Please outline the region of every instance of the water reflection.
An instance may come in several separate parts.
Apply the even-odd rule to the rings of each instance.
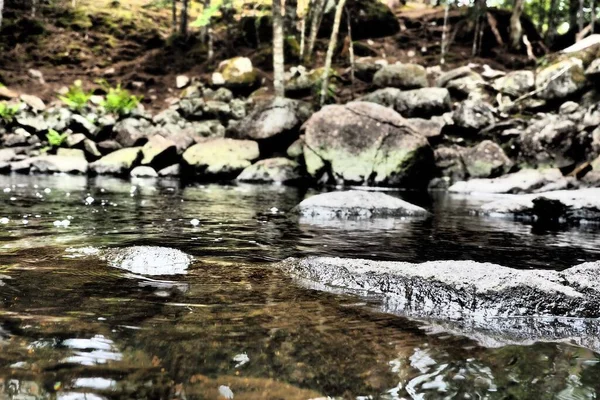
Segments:
[[[0,228],[0,298],[0,398],[43,398],[82,399],[149,398],[205,399],[209,398],[262,399],[358,398],[411,399],[469,398],[496,399],[594,398],[599,388],[598,354],[580,346],[592,347],[593,343],[531,342],[507,342],[500,332],[482,332],[482,327],[418,321],[372,311],[387,307],[380,300],[306,290],[272,268],[269,262],[292,256],[317,255],[354,256],[415,262],[443,259],[472,259],[523,268],[561,268],[597,259],[596,230],[589,228],[533,235],[528,224],[475,217],[464,211],[470,199],[447,197],[424,198],[414,193],[392,193],[432,210],[432,217],[422,220],[389,220],[327,224],[304,223],[287,212],[311,192],[295,188],[260,186],[183,185],[169,180],[127,182],[112,178],[0,176]],[[155,278],[108,267],[97,254],[107,248],[129,245],[157,245],[174,247],[195,256],[184,274]]]

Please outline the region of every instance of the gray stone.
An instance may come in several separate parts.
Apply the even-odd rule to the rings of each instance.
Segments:
[[[200,178],[209,180],[214,179],[233,179],[238,176],[241,171],[252,164],[259,156],[259,148],[256,142],[248,140],[239,140],[220,138],[213,138],[211,139],[204,139],[200,141],[195,145],[186,150],[182,157],[187,168],[191,170]]]
[[[29,132],[33,134],[45,131],[48,129],[48,124],[44,120],[42,116],[35,116],[27,114],[21,114],[16,116],[15,120],[19,125]]]
[[[37,112],[45,111],[46,110],[46,106],[45,104],[39,97],[31,95],[26,94],[22,94],[21,96],[20,94],[20,99],[32,109]]]
[[[133,147],[131,148],[125,148],[111,152],[100,159],[90,164],[90,170],[96,174],[102,175],[106,174],[111,175],[128,175],[132,168],[141,160],[142,156],[141,147]]]
[[[0,149],[0,162],[5,163],[11,161],[15,158],[17,154],[16,154],[15,150],[11,149]]]
[[[486,140],[473,147],[464,150],[462,154],[463,161],[469,176],[473,178],[489,178],[505,174],[512,168],[514,164],[506,155],[500,146],[490,140]]]
[[[544,68],[537,73],[536,88],[538,90],[537,97],[547,100],[563,99],[578,92],[585,87],[586,83],[582,61],[576,58],[569,58],[557,62]]]
[[[569,187],[571,183],[558,169],[544,169],[540,170],[532,169],[523,169],[523,170],[497,178],[491,179],[474,179],[467,181],[458,182],[449,188],[449,192],[462,193],[504,193],[511,194],[544,192],[551,188],[560,189],[564,189]]]
[[[122,248],[105,250],[101,253],[101,257],[107,262],[109,266],[131,272],[135,274],[154,276],[163,275],[174,275],[185,274],[193,259],[191,256],[179,250],[165,247],[149,246],[134,246]]]
[[[479,211],[484,214],[490,214],[495,216],[504,215],[520,218],[531,218],[535,220],[546,222],[579,222],[583,220],[590,222],[600,222],[600,188],[587,188],[575,190],[561,190],[531,194],[512,195],[484,204]]]
[[[219,120],[205,120],[207,121],[193,122],[188,125],[191,132],[193,132],[194,136],[198,138],[220,138],[224,137],[226,133],[226,129]]]
[[[157,172],[152,167],[146,166],[140,166],[133,168],[133,169],[130,173],[130,177],[149,178],[159,177],[158,176]]]
[[[179,164],[175,164],[168,167],[164,168],[159,171],[158,170],[158,175],[162,177],[173,177],[178,176],[181,174],[180,170],[180,166]]]
[[[225,60],[220,63],[217,71],[212,74],[211,79],[212,86],[224,86],[232,90],[249,90],[255,87],[259,80],[257,69],[254,68],[250,59],[245,57],[236,57],[231,59]]]
[[[371,93],[365,95],[357,99],[356,101],[370,102],[378,104],[387,107],[394,108],[398,95],[402,92],[401,89],[395,88],[382,88],[384,89],[379,89]]]
[[[360,58],[357,58],[355,62],[355,74],[357,78],[365,82],[370,83],[373,81],[374,76],[376,72],[380,70],[383,66],[388,64],[386,60],[382,60],[371,57],[364,57]]]
[[[148,132],[151,126],[150,122],[144,119],[130,118],[126,118],[126,119],[119,121],[114,127],[115,140],[124,147],[142,146],[148,141]]]
[[[456,68],[446,72],[444,72],[437,78],[435,82],[436,86],[441,87],[447,87],[448,83],[452,81],[469,75],[473,73],[472,69],[468,66],[461,66],[463,67]]]
[[[600,74],[600,58],[594,59],[585,71],[585,75],[590,78],[596,79]]]
[[[76,133],[83,133],[87,136],[93,136],[97,133],[98,129],[96,125],[95,125],[86,118],[78,114],[71,114],[71,121],[69,126],[72,131]]]
[[[373,83],[379,87],[393,87],[403,89],[414,89],[428,87],[427,74],[425,68],[416,64],[394,64],[384,66],[374,74]]]
[[[434,118],[430,119],[416,118],[410,118],[406,120],[413,127],[416,132],[430,139],[435,139],[440,137],[442,133],[442,130],[446,124],[443,118]]]
[[[48,173],[78,173],[83,174],[87,173],[88,167],[88,163],[80,150],[70,149],[64,149],[71,151],[77,151],[81,152],[81,156],[65,155],[48,155],[36,157],[31,161],[31,172]]]
[[[278,183],[292,183],[301,180],[303,177],[302,171],[298,162],[282,157],[261,160],[243,170],[237,178],[238,181],[245,182]]]
[[[522,132],[519,139],[521,150],[521,155],[525,161],[532,165],[544,167],[564,167],[572,165],[582,158],[586,148],[587,135],[579,136],[578,124],[565,117],[550,114],[531,123],[527,129]]]
[[[425,88],[401,92],[396,95],[395,108],[403,117],[416,117],[427,118],[436,115],[440,115],[451,109],[451,102],[450,95],[447,89],[443,88]]]
[[[374,103],[364,102],[352,102],[345,105],[331,105],[323,108],[312,116],[304,125],[304,154],[308,173],[318,179],[324,176],[335,182],[348,184],[391,185],[414,187],[425,187],[433,170],[433,153],[426,138],[414,131],[413,127],[395,111]]]
[[[495,118],[490,105],[482,101],[466,100],[459,104],[453,115],[454,123],[456,126],[470,130],[478,131],[495,123]]]
[[[81,133],[74,133],[76,134],[71,134],[66,137],[65,142],[66,146],[72,148],[79,147],[83,145],[83,143],[86,139],[87,138],[85,134]]]
[[[467,171],[462,156],[464,149],[452,147],[437,147],[434,153],[435,165],[438,172],[438,175],[449,178],[450,183],[463,180],[467,177]]]
[[[147,143],[142,148],[143,157],[141,161],[142,166],[150,166],[157,170],[164,168],[178,161],[178,154],[176,146],[174,142],[159,135],[154,135],[149,138]]]
[[[234,97],[232,91],[226,88],[219,88],[212,94],[211,99],[215,101],[228,103],[232,101]]]
[[[293,211],[303,217],[319,219],[332,219],[390,217],[412,216],[421,217],[429,215],[428,211],[420,207],[381,192],[372,192],[360,190],[352,190],[348,191],[339,191],[321,194],[310,197],[302,201]]]
[[[94,160],[99,158],[103,155],[99,150],[95,142],[89,139],[85,139],[83,143],[83,146],[86,153],[89,157],[89,158]]]
[[[522,316],[556,316],[596,318],[600,316],[600,291],[595,277],[600,271],[600,263],[587,263],[559,272],[551,270],[529,270],[509,268],[489,263],[480,263],[472,261],[435,261],[418,264],[350,259],[315,257],[302,259],[288,259],[278,264],[279,268],[295,277],[310,283],[313,289],[330,290],[334,288],[385,297],[396,304],[396,309],[410,316],[475,320],[486,318]]]
[[[504,76],[497,79],[493,82],[493,87],[501,93],[514,97],[518,97],[534,90],[535,86],[535,77],[533,71],[521,70],[510,72]]]
[[[119,143],[113,140],[107,140],[97,143],[97,147],[99,151],[100,151],[102,155],[105,155],[115,151],[121,149],[122,147]]]
[[[176,78],[176,88],[178,89],[182,89],[188,85],[190,81],[190,79],[188,76],[184,75],[178,75]]]

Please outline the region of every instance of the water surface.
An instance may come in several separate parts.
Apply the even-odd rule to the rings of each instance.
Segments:
[[[317,193],[312,189],[243,185],[182,185],[176,181],[137,180],[131,182],[108,178],[21,176],[0,176],[0,277],[4,285],[0,287],[0,398],[122,399],[306,399],[330,396],[334,398],[431,399],[455,398],[524,399],[593,399],[600,386],[600,371],[598,353],[563,341],[523,345],[483,344],[457,332],[379,311],[381,300],[313,291],[282,275],[272,264],[289,256],[324,255],[418,262],[443,259],[465,259],[498,263],[509,267],[562,269],[586,261],[598,260],[597,227],[588,226],[548,232],[514,221],[476,217],[466,211],[483,200],[439,194],[391,193],[430,209],[434,215],[429,219],[317,224],[299,221],[287,212],[306,196]],[[195,260],[185,275],[142,277],[109,267],[87,251],[131,245],[171,246],[193,255]]]

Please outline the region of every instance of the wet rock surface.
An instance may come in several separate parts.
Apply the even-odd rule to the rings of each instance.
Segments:
[[[365,294],[386,296],[396,304],[395,308],[410,316],[476,319],[481,317],[554,316],[593,318],[600,316],[600,291],[595,279],[589,279],[600,271],[600,263],[587,263],[560,272],[545,270],[517,270],[489,263],[479,263],[471,261],[438,261],[419,264],[322,257],[311,257],[302,259],[291,258],[279,263],[278,267],[315,288],[326,290],[346,290]]]
[[[341,191],[316,195],[302,201],[293,211],[303,217],[319,219],[356,218],[407,216],[423,217],[429,215],[428,211],[420,207],[381,192],[371,192],[360,190],[353,190],[349,191]]]
[[[100,254],[103,259],[112,267],[128,271],[136,274],[153,276],[156,275],[174,275],[185,274],[188,267],[192,260],[191,256],[179,250],[171,248],[154,246],[134,246],[122,248],[103,250]]]
[[[563,222],[579,222],[583,221],[594,222],[600,222],[600,188],[589,188],[583,189],[566,191],[562,190],[533,194],[508,196],[483,205],[480,210],[483,214],[492,215],[504,215],[524,218],[533,218],[540,222],[556,223]]]

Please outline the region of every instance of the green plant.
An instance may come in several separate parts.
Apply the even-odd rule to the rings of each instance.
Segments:
[[[0,102],[0,119],[4,120],[7,123],[11,122],[19,110],[19,105],[17,104],[10,104],[4,101],[5,102]]]
[[[191,23],[190,27],[204,27],[209,25],[211,18],[217,14],[223,4],[223,0],[217,0],[212,3],[209,7],[205,8],[195,21]]]
[[[46,137],[50,147],[60,147],[65,141],[68,136],[68,133],[65,133],[61,134],[56,131],[52,129],[49,129],[48,134],[47,132]]]
[[[102,80],[97,82],[107,91],[106,98],[102,101],[101,105],[107,112],[121,115],[130,113],[140,102],[143,97],[132,95],[128,90],[121,88],[121,84],[119,84],[114,88],[109,85],[107,81]]]
[[[71,109],[78,112],[82,110],[87,104],[92,96],[92,92],[87,92],[83,89],[81,80],[76,80],[73,84],[64,95],[60,95],[57,97]]]

